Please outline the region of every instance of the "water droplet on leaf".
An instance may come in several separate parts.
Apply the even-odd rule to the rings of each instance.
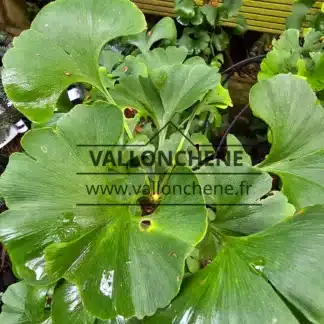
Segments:
[[[260,276],[264,276],[264,273],[263,273],[265,265],[265,260],[263,258],[259,258],[249,263],[249,266],[252,272]]]
[[[111,298],[112,297],[113,289],[114,274],[114,270],[110,270],[112,271],[104,271],[104,274],[103,272],[100,284],[100,291],[106,296]]]

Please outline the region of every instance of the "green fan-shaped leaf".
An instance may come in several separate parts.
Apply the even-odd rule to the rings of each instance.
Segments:
[[[31,25],[31,29],[25,32],[19,37],[15,39],[13,48],[7,52],[3,60],[5,68],[2,76],[6,92],[17,108],[32,120],[39,122],[44,121],[50,118],[60,95],[70,84],[78,82],[88,83],[102,91],[106,92],[98,74],[99,55],[104,44],[117,37],[140,33],[146,26],[144,16],[136,6],[128,0],[91,0],[81,2],[77,0],[59,0],[46,6],[38,15]]]
[[[199,194],[195,196],[167,196],[155,213],[144,219],[132,216],[127,208],[115,208],[114,212],[120,216],[111,225],[92,231],[73,242],[54,244],[46,248],[47,271],[57,277],[63,276],[68,280],[75,283],[79,287],[84,306],[99,318],[113,318],[120,314],[128,318],[135,315],[139,318],[152,314],[159,308],[167,306],[171,299],[177,294],[183,274],[184,259],[188,256],[197,242],[201,240],[205,232],[206,218],[202,198]],[[169,183],[171,187],[180,183],[189,184],[196,181],[194,175],[171,175]],[[147,230],[142,229],[141,224],[144,220],[151,223]],[[176,171],[181,173],[181,168]],[[177,205],[180,200],[181,204]]]
[[[226,109],[229,107],[233,107],[233,105],[228,89],[224,88],[220,83],[217,87],[208,93],[199,105],[199,109],[198,112],[208,111],[212,112],[213,110],[222,109]]]
[[[76,286],[66,281],[65,281],[57,287],[54,292],[52,304],[52,318],[53,324],[76,324],[74,323],[81,324],[133,324],[140,323],[140,321],[136,319],[125,319],[119,315],[115,319],[111,320],[102,320],[94,318],[91,314],[88,313],[83,304],[78,290]]]
[[[61,323],[70,324],[74,323],[83,324],[94,324],[94,317],[90,314],[86,310],[83,305],[80,295],[76,286],[65,281],[57,287],[54,292],[52,303],[52,318],[53,324],[57,324]]]
[[[2,301],[4,304],[2,307],[2,311],[0,315],[0,322],[4,324],[43,324],[48,323],[47,320],[50,314],[45,310],[46,296],[48,289],[47,287],[34,287],[28,286],[24,281],[10,285],[2,297]]]
[[[151,74],[149,78],[130,76],[121,79],[119,84],[110,92],[119,107],[132,107],[145,114],[149,114],[153,119],[157,127],[161,128],[168,123],[176,112],[181,112],[202,99],[209,90],[216,88],[220,81],[220,76],[214,69],[204,65],[167,65]]]
[[[266,58],[262,61],[261,66],[261,70],[258,76],[258,80],[263,80],[281,73],[289,73],[287,72],[297,73],[297,63],[300,57],[302,50],[299,44],[299,30],[293,29],[289,29],[284,31],[279,40],[273,40],[272,46],[273,46],[272,50],[267,54]]]
[[[216,227],[244,234],[250,234],[258,232],[279,222],[287,216],[293,215],[294,211],[294,207],[287,203],[287,198],[279,192],[271,192],[272,183],[272,179],[268,174],[250,166],[221,166],[206,166],[201,168],[197,171],[197,175],[205,195],[208,202],[215,204],[216,210],[216,219],[212,222]]]
[[[76,284],[80,291],[83,303],[89,312],[99,318],[112,319],[118,314],[128,318],[136,315],[140,318],[155,312],[157,308],[165,307],[177,293],[182,279],[185,259],[204,235],[206,230],[206,212],[203,197],[198,193],[190,196],[168,195],[150,217],[143,218],[132,214],[132,208],[127,204],[134,204],[142,194],[135,189],[144,184],[145,178],[144,174],[133,174],[121,167],[95,166],[92,160],[96,160],[100,151],[98,147],[87,148],[83,145],[115,145],[119,142],[123,129],[123,116],[119,108],[98,101],[93,106],[79,105],[60,119],[55,128],[45,128],[31,131],[23,138],[23,146],[27,154],[17,154],[13,156],[5,173],[0,179],[0,188],[9,208],[0,218],[0,240],[6,245],[18,275],[25,278],[29,283],[45,285],[63,277]],[[191,184],[198,181],[194,174],[185,168],[180,168],[170,177],[169,185],[181,184]],[[128,186],[129,190],[123,193],[95,194],[88,186],[105,185]],[[93,172],[111,172],[103,175],[94,175]],[[89,150],[93,151],[92,158]]]
[[[135,58],[141,63],[146,65],[149,71],[156,69],[162,69],[168,66],[171,66],[181,64],[184,62],[188,53],[187,49],[184,47],[176,47],[170,46],[165,49],[157,48],[153,50],[148,52],[144,55],[139,55]]]
[[[8,324],[28,322],[28,318],[25,312],[25,299],[28,291],[27,286],[24,282],[18,282],[18,283],[11,285],[7,290],[2,297],[2,301],[4,305],[1,312],[0,317],[1,323],[8,323]]]
[[[324,254],[322,247],[324,243],[324,206],[317,206],[307,208],[302,214],[298,214],[260,233],[246,237],[220,237],[222,244],[221,250],[211,264],[201,271],[193,275],[184,281],[183,288],[179,295],[167,309],[160,311],[146,322],[152,323],[220,323],[300,323],[277,292],[283,296],[308,318],[312,323],[322,323],[324,318],[324,281],[321,275],[323,266]]]
[[[306,79],[315,91],[320,91],[324,89],[324,53],[322,52],[317,52],[313,53],[310,53],[311,59],[304,59],[299,61],[298,64],[298,75],[308,78]]]
[[[317,52],[323,50],[324,46],[324,44],[321,40],[322,36],[323,36],[323,32],[319,31],[317,31],[313,28],[305,28],[303,31],[304,42],[303,47],[303,53]]]
[[[227,150],[229,153],[230,157],[235,165],[235,154],[239,154],[234,152],[239,152],[240,161],[247,165],[251,166],[252,164],[251,157],[246,152],[243,146],[239,140],[232,134],[228,134],[227,139],[226,137],[227,143]]]
[[[174,44],[177,38],[177,31],[174,20],[169,17],[164,17],[157,23],[154,26],[149,32],[145,31],[139,34],[132,36],[125,37],[125,41],[139,48],[142,53],[146,53],[155,43],[161,40],[167,40]]]
[[[270,153],[259,167],[266,171],[279,175],[283,183],[283,192],[288,198],[290,202],[298,208],[321,203],[324,192],[323,180],[324,162],[324,145],[323,141],[324,131],[324,111],[322,106],[317,102],[317,98],[307,82],[299,77],[290,75],[280,75],[261,82],[253,87],[250,96],[250,102],[253,113],[267,123],[271,131],[272,144]]]
[[[211,5],[205,5],[201,7],[201,11],[205,17],[207,21],[210,25],[214,27],[219,17],[218,18],[219,12],[219,8],[216,7]]]
[[[107,69],[108,73],[109,71],[110,73],[117,64],[122,62],[124,57],[119,52],[115,52],[111,50],[103,50],[100,55],[99,60],[99,64]]]
[[[127,56],[123,62],[113,71],[112,75],[115,77],[122,77],[126,75],[133,75],[137,76],[141,75],[146,78],[148,74],[148,70],[146,65],[140,60],[139,61],[139,57],[129,56]]]
[[[10,210],[0,216],[1,227],[0,234],[2,241],[7,244],[18,276],[25,278],[28,283],[36,283],[33,281],[44,279],[44,258],[43,249],[49,244],[55,242],[59,239],[71,239],[82,232],[83,227],[73,221],[76,203],[84,203],[90,198],[85,189],[84,184],[97,184],[98,180],[92,176],[83,178],[75,173],[80,172],[102,172],[107,171],[107,167],[94,168],[89,153],[90,148],[77,147],[78,144],[116,144],[123,132],[123,117],[121,111],[116,107],[110,106],[106,103],[97,103],[94,107],[86,106],[81,106],[60,118],[55,128],[36,129],[26,134],[22,141],[23,146],[28,155],[19,153],[12,156],[9,166],[0,179],[0,191],[3,195]],[[117,176],[111,181],[122,181],[123,177]],[[80,218],[87,216],[81,212]],[[125,181],[132,180],[124,176]],[[106,199],[98,197],[98,201]],[[15,236],[17,240],[10,241]],[[46,217],[41,216],[44,211]],[[98,152],[94,149],[94,155]],[[90,208],[86,213],[91,212]],[[17,225],[21,225],[18,229]]]

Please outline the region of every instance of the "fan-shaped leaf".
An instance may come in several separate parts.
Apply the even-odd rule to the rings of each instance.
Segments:
[[[46,284],[64,277],[78,286],[84,304],[88,311],[97,317],[107,319],[115,318],[118,314],[128,318],[135,315],[140,318],[153,313],[160,307],[165,307],[178,292],[183,274],[185,259],[204,235],[206,230],[206,212],[203,198],[199,193],[184,197],[174,193],[166,196],[161,205],[148,219],[133,215],[129,204],[133,205],[142,194],[139,188],[144,184],[145,176],[120,167],[112,169],[109,174],[93,174],[110,171],[109,165],[95,167],[89,149],[83,145],[116,145],[121,137],[123,128],[123,116],[118,108],[98,101],[93,107],[80,105],[61,118],[55,128],[45,128],[29,132],[23,140],[23,146],[27,154],[17,154],[13,156],[7,169],[0,182],[1,191],[10,210],[0,216],[0,238],[6,245],[19,275],[26,278],[32,284]],[[170,177],[169,186],[197,182],[195,175],[185,168],[179,169]],[[125,192],[96,192],[88,187],[100,185],[102,189],[114,184],[117,189],[127,185]],[[99,154],[97,147],[92,147],[93,155]]]
[[[322,323],[324,316],[324,282],[321,275],[323,266],[324,254],[322,247],[324,243],[324,206],[319,206],[306,208],[302,214],[298,214],[258,234],[246,237],[222,237],[222,249],[209,266],[185,280],[182,291],[167,309],[160,311],[147,321],[151,323],[215,323],[299,323],[276,290],[300,311],[313,323]]]
[[[13,48],[7,52],[3,60],[5,68],[3,75],[3,82],[8,95],[18,109],[34,121],[41,122],[50,118],[60,95],[71,83],[81,82],[88,83],[102,91],[105,91],[98,74],[99,54],[104,44],[117,37],[141,32],[146,26],[144,16],[136,6],[127,0],[95,0],[83,1],[73,0],[65,1],[61,0],[50,4],[43,9],[32,23],[31,29],[25,32],[19,37],[15,39]]]
[[[126,319],[118,315],[115,319],[109,320],[103,320],[97,319],[87,312],[83,305],[79,292],[76,286],[66,281],[65,281],[57,287],[54,292],[52,306],[52,316],[53,324],[97,324],[133,324],[140,323],[140,321],[136,319]]]
[[[235,232],[245,234],[255,233],[277,223],[286,217],[293,215],[294,211],[293,206],[287,203],[287,198],[279,192],[271,192],[272,182],[272,178],[267,174],[255,168],[247,166],[207,166],[203,167],[196,172],[201,185],[205,192],[204,193],[216,208],[216,219],[211,223],[218,228],[226,229]]]
[[[157,23],[154,26],[149,32],[145,31],[137,35],[125,37],[125,41],[139,48],[141,52],[145,54],[149,51],[153,44],[161,40],[167,40],[174,44],[177,38],[177,31],[174,20],[169,17],[164,17]]]
[[[25,282],[21,281],[8,287],[8,288],[2,297],[2,301],[4,304],[2,307],[2,311],[0,315],[0,322],[6,324],[45,324],[50,315],[45,309],[47,290],[48,292],[48,287],[34,287],[28,286]]]
[[[273,40],[273,47],[261,64],[261,70],[258,76],[258,80],[263,80],[271,77],[281,73],[297,73],[297,63],[301,55],[302,49],[299,44],[299,30],[293,29],[288,30],[284,31],[279,40]]]
[[[167,65],[151,74],[149,78],[130,76],[123,78],[117,86],[111,92],[112,96],[120,107],[132,107],[151,116],[159,129],[160,129],[168,123],[176,112],[181,112],[202,99],[209,90],[216,88],[220,81],[220,76],[214,69],[204,65],[178,65]]]
[[[324,171],[324,145],[323,141],[324,131],[324,112],[322,106],[317,103],[317,98],[306,81],[298,77],[290,75],[281,75],[262,81],[253,88],[250,95],[250,103],[254,114],[266,122],[269,126],[271,131],[272,145],[270,153],[263,162],[259,165],[262,169],[279,175],[283,183],[283,192],[297,208],[321,203],[324,192]]]

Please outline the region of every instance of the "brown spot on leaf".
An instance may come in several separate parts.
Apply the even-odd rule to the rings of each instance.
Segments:
[[[137,113],[137,110],[134,109],[129,107],[128,109],[127,107],[124,111],[124,114],[126,118],[134,118]]]
[[[140,126],[142,125],[137,125],[135,129],[135,132],[138,133],[142,133],[143,131],[143,127]]]
[[[140,230],[143,231],[147,230],[151,225],[151,221],[149,220],[142,220],[140,223]]]

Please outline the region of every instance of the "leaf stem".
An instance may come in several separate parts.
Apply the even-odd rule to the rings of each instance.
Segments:
[[[184,134],[177,148],[176,153],[178,153],[182,148],[184,144],[185,140],[185,138],[188,134],[193,121],[199,108],[199,104],[197,104],[194,109],[190,117],[185,130],[183,134]],[[174,157],[171,168],[169,167],[162,181],[160,188],[164,188],[163,187],[167,182],[168,181],[172,171],[175,166],[175,157]]]
[[[114,105],[116,105],[116,103],[111,95],[105,87],[103,87],[105,96],[106,96],[108,102],[109,102]]]
[[[187,124],[185,131],[184,130],[184,135],[181,140],[176,151],[176,153],[180,151],[182,148],[186,138],[184,137],[188,135],[189,131],[195,116],[196,116],[197,111],[199,107],[199,104],[197,104],[194,109]],[[173,166],[175,162],[176,161],[173,161]]]
[[[127,134],[130,139],[133,139],[134,137],[131,130],[130,129],[128,123],[127,125],[127,121],[125,117],[124,118],[124,128]]]
[[[123,125],[125,130],[127,134],[130,139],[133,139],[134,137],[127,123],[125,116],[123,116]],[[103,86],[104,92],[104,93],[108,101],[109,102],[114,105],[117,106],[117,105],[113,98],[106,88],[104,87]]]

